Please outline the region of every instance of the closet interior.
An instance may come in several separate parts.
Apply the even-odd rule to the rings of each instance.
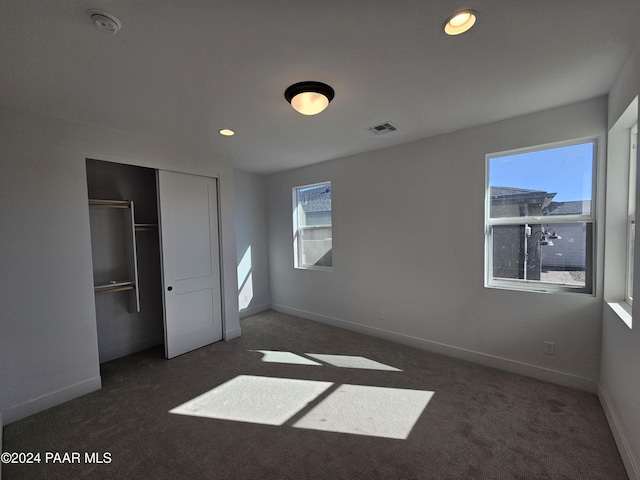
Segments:
[[[156,170],[148,168],[90,159],[86,160],[93,269],[98,341],[100,363],[131,354],[164,343],[162,280],[156,177]]]

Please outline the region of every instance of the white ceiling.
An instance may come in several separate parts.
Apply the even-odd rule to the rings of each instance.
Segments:
[[[0,0],[3,27],[0,31],[0,105],[75,121],[162,138],[232,158],[235,167],[255,172],[269,173],[376,149],[570,103],[606,94],[635,42],[640,26],[639,0],[203,0]],[[316,117],[305,117],[292,110],[282,95],[287,86],[305,79],[329,83],[337,94],[327,110]],[[458,37],[448,37],[440,30],[445,18],[464,6],[480,12],[475,29]],[[86,12],[92,7],[108,11],[122,21],[122,30],[113,37],[95,30]],[[385,121],[398,125],[399,131],[378,137],[366,128]],[[221,128],[233,128],[238,134],[227,139],[216,132]]]

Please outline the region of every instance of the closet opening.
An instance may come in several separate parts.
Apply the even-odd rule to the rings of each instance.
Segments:
[[[164,344],[163,295],[156,169],[91,159],[87,159],[86,164],[90,221],[99,358],[101,363]]]

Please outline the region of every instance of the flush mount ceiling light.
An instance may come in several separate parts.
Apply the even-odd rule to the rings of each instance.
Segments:
[[[230,129],[221,129],[220,131],[219,129],[219,134],[225,136],[231,136],[235,135],[235,131],[234,131]]]
[[[475,10],[463,10],[457,12],[447,19],[443,26],[444,32],[449,35],[458,35],[467,31],[473,27],[477,20],[478,14]]]
[[[330,101],[334,98],[335,92],[331,87],[321,82],[306,81],[294,84],[286,89],[284,95],[286,99],[296,111],[304,115],[315,115],[326,109]]]

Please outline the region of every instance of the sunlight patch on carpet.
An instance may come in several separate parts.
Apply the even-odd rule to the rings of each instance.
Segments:
[[[303,409],[313,400],[334,384],[327,382],[314,381],[241,375],[171,410],[170,413],[193,416],[270,425],[281,425],[298,412]]]
[[[341,368],[348,368],[400,372],[403,370],[360,356],[347,355],[325,354],[305,353],[305,357],[291,352],[282,351],[260,350],[251,350],[249,351],[263,353],[262,362],[273,363],[320,366],[324,364],[313,361],[307,356],[330,365]]]
[[[344,368],[351,368],[375,370],[390,371],[403,371],[397,368],[360,356],[338,355],[321,354],[305,353],[305,355],[337,367]]]
[[[336,384],[329,382],[283,378],[240,375],[197,397],[169,411],[175,414],[276,426],[290,426],[294,428],[406,440],[434,394],[430,391],[347,384]]]
[[[259,350],[250,350],[254,352],[259,352],[263,354],[262,362],[271,363],[293,364],[300,365],[308,365],[321,366],[321,364],[312,360],[290,352],[281,351]]]
[[[406,439],[434,394],[432,391],[426,391],[344,384],[340,386],[319,404],[292,426],[298,428],[336,432],[399,439]]]

